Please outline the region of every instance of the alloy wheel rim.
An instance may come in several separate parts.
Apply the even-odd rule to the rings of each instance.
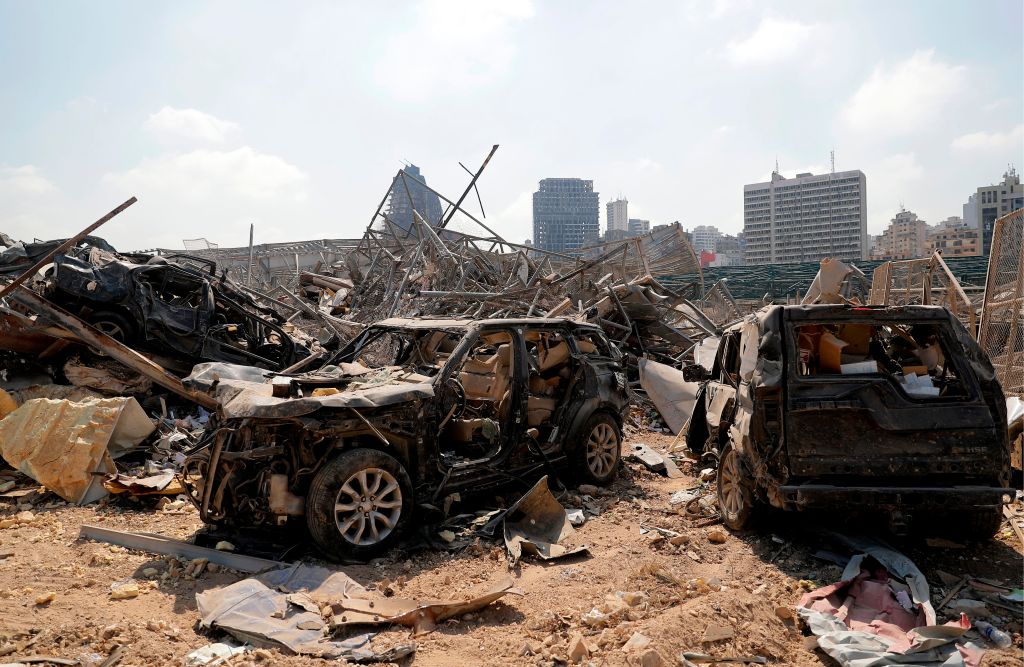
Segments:
[[[598,477],[603,477],[610,473],[616,464],[619,445],[617,432],[611,425],[602,422],[596,425],[589,436],[587,443],[587,464],[591,472]]]
[[[730,517],[738,516],[743,506],[742,490],[740,485],[739,472],[737,457],[734,451],[731,450],[721,463],[721,480],[719,485],[720,499],[723,508]]]
[[[367,546],[379,543],[394,531],[402,512],[402,491],[396,479],[389,471],[378,468],[365,468],[355,473],[342,485],[335,502],[335,522],[342,537],[350,543],[359,546]]]
[[[120,326],[113,322],[107,321],[100,321],[93,325],[97,330],[118,341],[123,341],[125,337],[123,329]]]

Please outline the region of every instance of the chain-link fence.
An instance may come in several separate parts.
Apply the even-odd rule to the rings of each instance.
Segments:
[[[724,326],[741,318],[742,314],[725,281],[718,281],[701,300],[701,308],[705,315],[719,326]]]
[[[990,358],[1006,395],[1024,396],[1024,266],[1022,254],[1024,243],[1024,209],[1013,212],[997,220],[994,226],[980,329],[979,342]]]
[[[886,262],[876,267],[873,273],[869,299],[871,305],[903,306],[908,305],[941,305],[950,310],[964,325],[973,337],[977,335],[977,307],[971,301],[939,253],[934,253],[930,258]]]

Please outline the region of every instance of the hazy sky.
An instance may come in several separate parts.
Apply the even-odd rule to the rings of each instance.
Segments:
[[[531,236],[531,194],[544,176],[593,178],[603,204],[621,194],[629,198],[631,217],[742,230],[742,184],[767,179],[777,158],[783,174],[826,170],[834,148],[837,170],[860,168],[867,174],[869,232],[878,233],[902,203],[931,223],[961,213],[961,205],[977,186],[999,181],[1009,161],[1024,168],[1024,63],[1021,0],[973,1],[746,2],[741,0],[677,2],[478,0],[443,2],[0,2],[0,230],[21,239],[67,237],[133,194],[140,202],[100,232],[119,248],[180,247],[183,238],[204,237],[223,245],[245,245],[252,221],[258,242],[360,236],[402,159],[419,164],[430,183],[455,196],[468,180],[457,161],[476,167],[494,142],[502,145],[480,183],[489,224],[512,241]]]

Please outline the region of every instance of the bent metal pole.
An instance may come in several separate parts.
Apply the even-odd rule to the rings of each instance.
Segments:
[[[0,290],[0,299],[8,295],[31,276],[35,275],[38,271],[49,263],[56,255],[64,252],[137,201],[136,197],[132,197],[111,211],[79,233],[63,242],[40,259],[34,264]]]

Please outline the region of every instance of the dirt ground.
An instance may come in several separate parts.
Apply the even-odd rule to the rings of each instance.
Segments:
[[[635,632],[646,636],[664,665],[677,665],[676,656],[687,650],[723,656],[759,655],[778,665],[829,665],[833,661],[812,646],[787,614],[804,590],[836,581],[842,567],[812,554],[837,547],[829,532],[849,528],[844,516],[814,517],[787,514],[758,530],[740,536],[683,516],[668,502],[672,493],[695,486],[698,471],[684,463],[684,478],[667,479],[629,462],[614,486],[599,493],[590,506],[600,512],[578,529],[591,554],[546,564],[528,559],[510,572],[502,551],[492,542],[450,553],[426,547],[396,552],[370,564],[344,566],[345,572],[369,588],[389,584],[398,597],[458,598],[512,576],[524,595],[507,596],[478,614],[447,622],[432,633],[415,639],[417,651],[403,663],[420,666],[481,665],[551,665],[565,659],[578,632],[591,654],[582,662],[597,665],[639,665],[641,652],[625,653],[620,648]],[[76,508],[47,496],[32,506],[0,505],[0,525],[19,512],[32,512],[32,520],[0,531],[0,663],[36,654],[78,659],[84,665],[100,665],[117,646],[124,646],[119,665],[179,665],[187,652],[222,637],[197,633],[196,592],[240,580],[243,574],[219,571],[188,579],[167,559],[77,538],[82,523],[188,539],[203,527],[192,507],[159,510],[121,500]],[[1024,574],[1021,546],[1016,536],[1003,530],[997,539],[982,545],[930,546],[921,541],[892,542],[928,576],[934,604],[946,589],[938,572],[992,579],[1020,588]],[[587,628],[581,617],[616,592],[643,593],[625,619],[609,628]],[[1016,632],[1013,648],[987,653],[983,665],[1021,665],[1021,620],[1006,610],[1002,626]],[[305,665],[325,662],[265,649],[232,659],[231,665]],[[132,578],[140,582],[140,596],[124,600],[111,599],[111,583]],[[378,634],[374,646],[389,646],[410,640],[410,630],[394,627]],[[668,436],[639,432],[631,439],[664,449]],[[683,536],[670,540],[641,528],[665,528]],[[705,633],[718,630],[727,638],[705,644]],[[711,532],[725,533],[725,543],[712,543]],[[660,663],[649,653],[647,665]]]

